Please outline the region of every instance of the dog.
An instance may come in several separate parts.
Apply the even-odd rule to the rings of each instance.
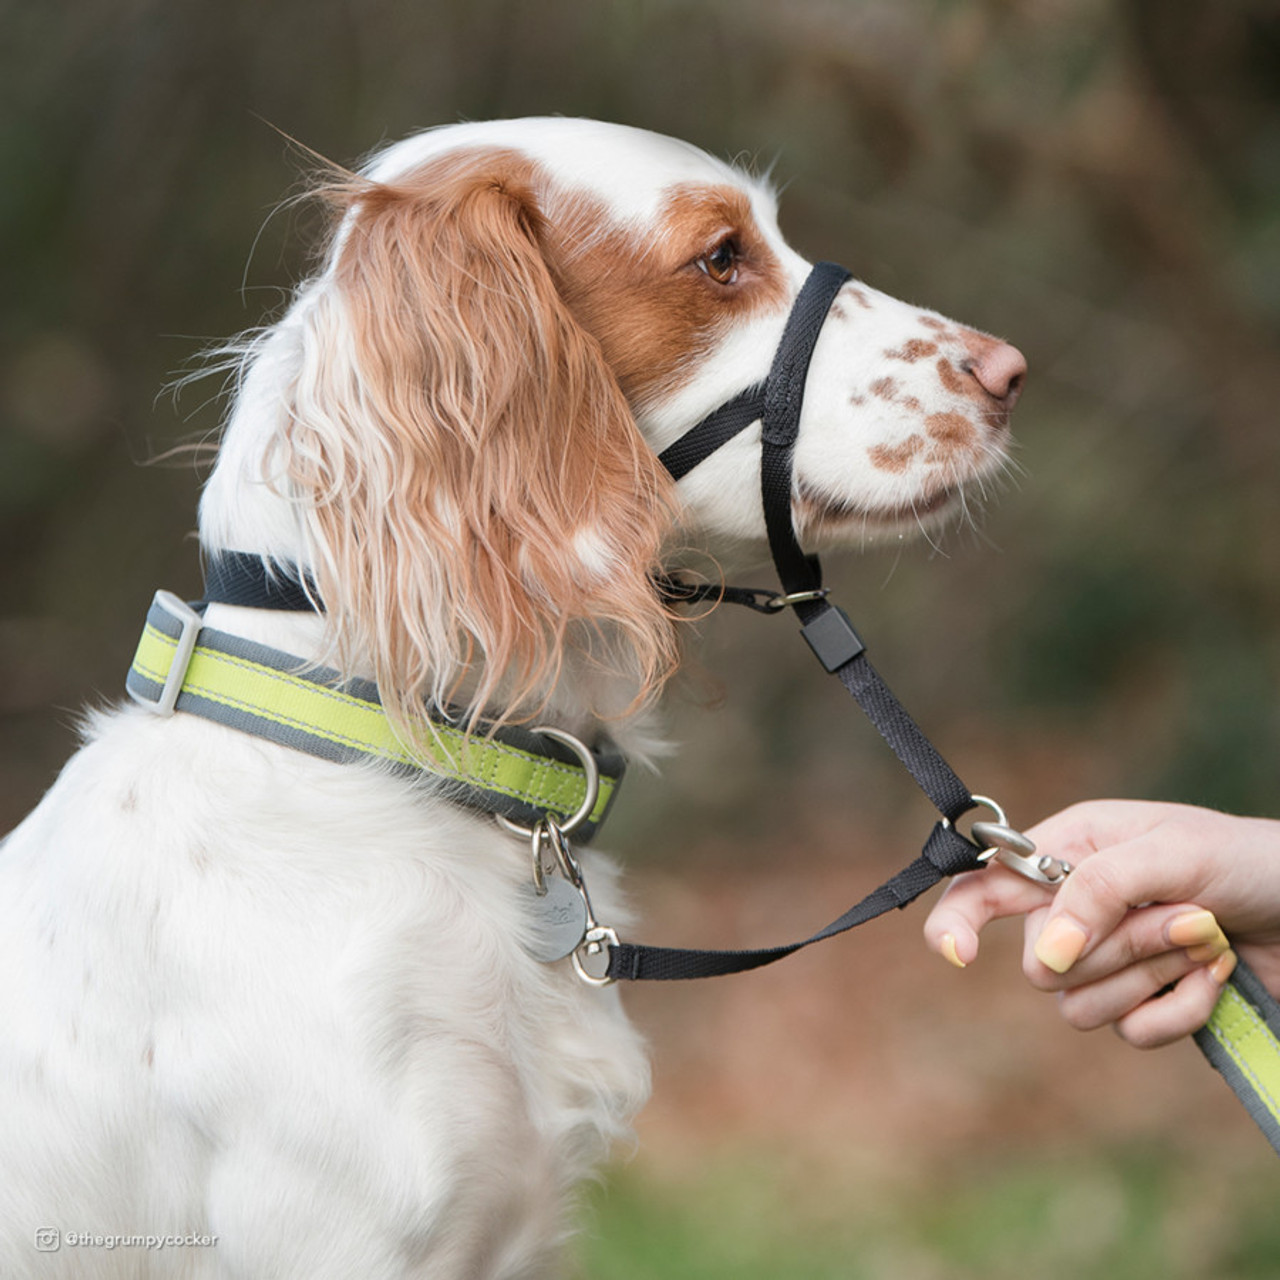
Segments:
[[[368,759],[338,763],[200,716],[127,704],[88,716],[83,744],[36,810],[0,847],[0,1274],[11,1277],[533,1278],[560,1274],[575,1186],[597,1166],[648,1096],[647,1058],[612,989],[582,981],[575,958],[536,959],[529,953],[530,841],[456,798],[446,780]],[[783,241],[768,184],[687,144],[625,126],[551,117],[438,127],[387,147],[358,173],[330,168],[317,185],[335,215],[323,262],[278,321],[244,341],[220,450],[199,507],[202,555],[249,554],[303,590],[315,609],[209,603],[204,626],[378,689],[394,739],[415,757],[432,752],[422,707],[440,706],[464,743],[539,721],[590,744],[605,731],[632,760],[661,753],[651,707],[680,662],[680,611],[655,591],[654,577],[681,548],[761,545],[760,425],[744,430],[676,485],[656,455],[712,410],[764,377],[809,264]],[[852,280],[839,290],[815,347],[794,454],[793,523],[804,544],[856,544],[945,521],[1002,463],[1026,364],[1014,348]],[[574,848],[596,919],[626,921],[609,861]]]

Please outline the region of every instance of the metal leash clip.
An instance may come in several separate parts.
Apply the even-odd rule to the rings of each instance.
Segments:
[[[972,838],[986,847],[977,859],[983,863],[998,861],[1007,868],[1028,879],[1051,888],[1059,887],[1073,869],[1072,864],[1048,855],[1037,855],[1035,843],[1023,833],[1009,826],[1003,809],[997,802],[985,796],[973,795],[973,800],[991,809],[995,817],[994,821],[973,823],[971,829]]]
[[[593,812],[599,792],[599,770],[589,749],[574,736],[550,726],[538,726],[533,731],[564,744],[580,758],[584,769],[586,794],[577,812],[561,822],[548,814],[528,829],[501,815],[496,815],[500,825],[512,834],[530,839],[534,896],[542,901],[536,912],[552,925],[562,942],[549,937],[546,950],[534,954],[546,963],[570,955],[577,976],[591,986],[608,986],[615,980],[608,975],[609,948],[619,945],[618,933],[597,921],[580,865],[573,853],[567,836]],[[551,866],[545,855],[552,853]],[[560,877],[547,874],[559,870]]]
[[[600,924],[595,917],[591,899],[579,864],[562,829],[553,823],[549,825],[558,864],[565,878],[580,895],[585,912],[585,928],[581,941],[571,954],[574,970],[582,981],[594,986],[608,986],[614,981],[607,973],[608,952],[605,948],[619,945],[619,937],[612,928]],[[594,973],[587,966],[588,959],[597,963],[603,956],[606,968]]]

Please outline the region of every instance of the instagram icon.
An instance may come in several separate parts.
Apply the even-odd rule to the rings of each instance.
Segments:
[[[59,1229],[50,1227],[42,1227],[35,1230],[34,1239],[35,1247],[38,1251],[51,1252],[58,1251],[61,1243]]]

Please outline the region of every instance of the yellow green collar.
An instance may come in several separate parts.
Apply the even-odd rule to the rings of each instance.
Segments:
[[[588,792],[587,771],[571,750],[547,736],[516,726],[479,726],[469,733],[438,707],[425,707],[429,731],[412,750],[393,730],[371,681],[341,678],[337,671],[308,665],[303,659],[206,626],[200,613],[169,592],[158,591],[155,596],[125,685],[132,698],[159,714],[191,713],[337,763],[376,759],[399,769],[441,778],[450,799],[530,827],[548,815],[562,820],[578,811]],[[625,769],[625,762],[611,742],[591,751],[599,768],[599,798],[577,829],[577,838],[588,840],[605,818]]]

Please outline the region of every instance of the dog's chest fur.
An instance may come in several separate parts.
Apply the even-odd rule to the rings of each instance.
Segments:
[[[329,765],[206,722],[128,711],[103,717],[41,806],[8,838],[0,864],[0,895],[9,913],[0,940],[1,1076],[0,1151],[22,1178],[7,1181],[0,1273],[26,1275],[32,1230],[53,1218],[62,1230],[220,1235],[217,1246],[182,1258],[193,1274],[399,1276],[416,1260],[428,1275],[533,1276],[552,1266],[564,1191],[590,1169],[647,1095],[646,1061],[615,1000],[525,956],[519,884],[529,873],[522,847],[488,820],[439,803],[429,790],[364,767]],[[124,1250],[68,1262],[124,1276],[138,1260]],[[594,865],[593,892],[612,908],[607,869]]]

